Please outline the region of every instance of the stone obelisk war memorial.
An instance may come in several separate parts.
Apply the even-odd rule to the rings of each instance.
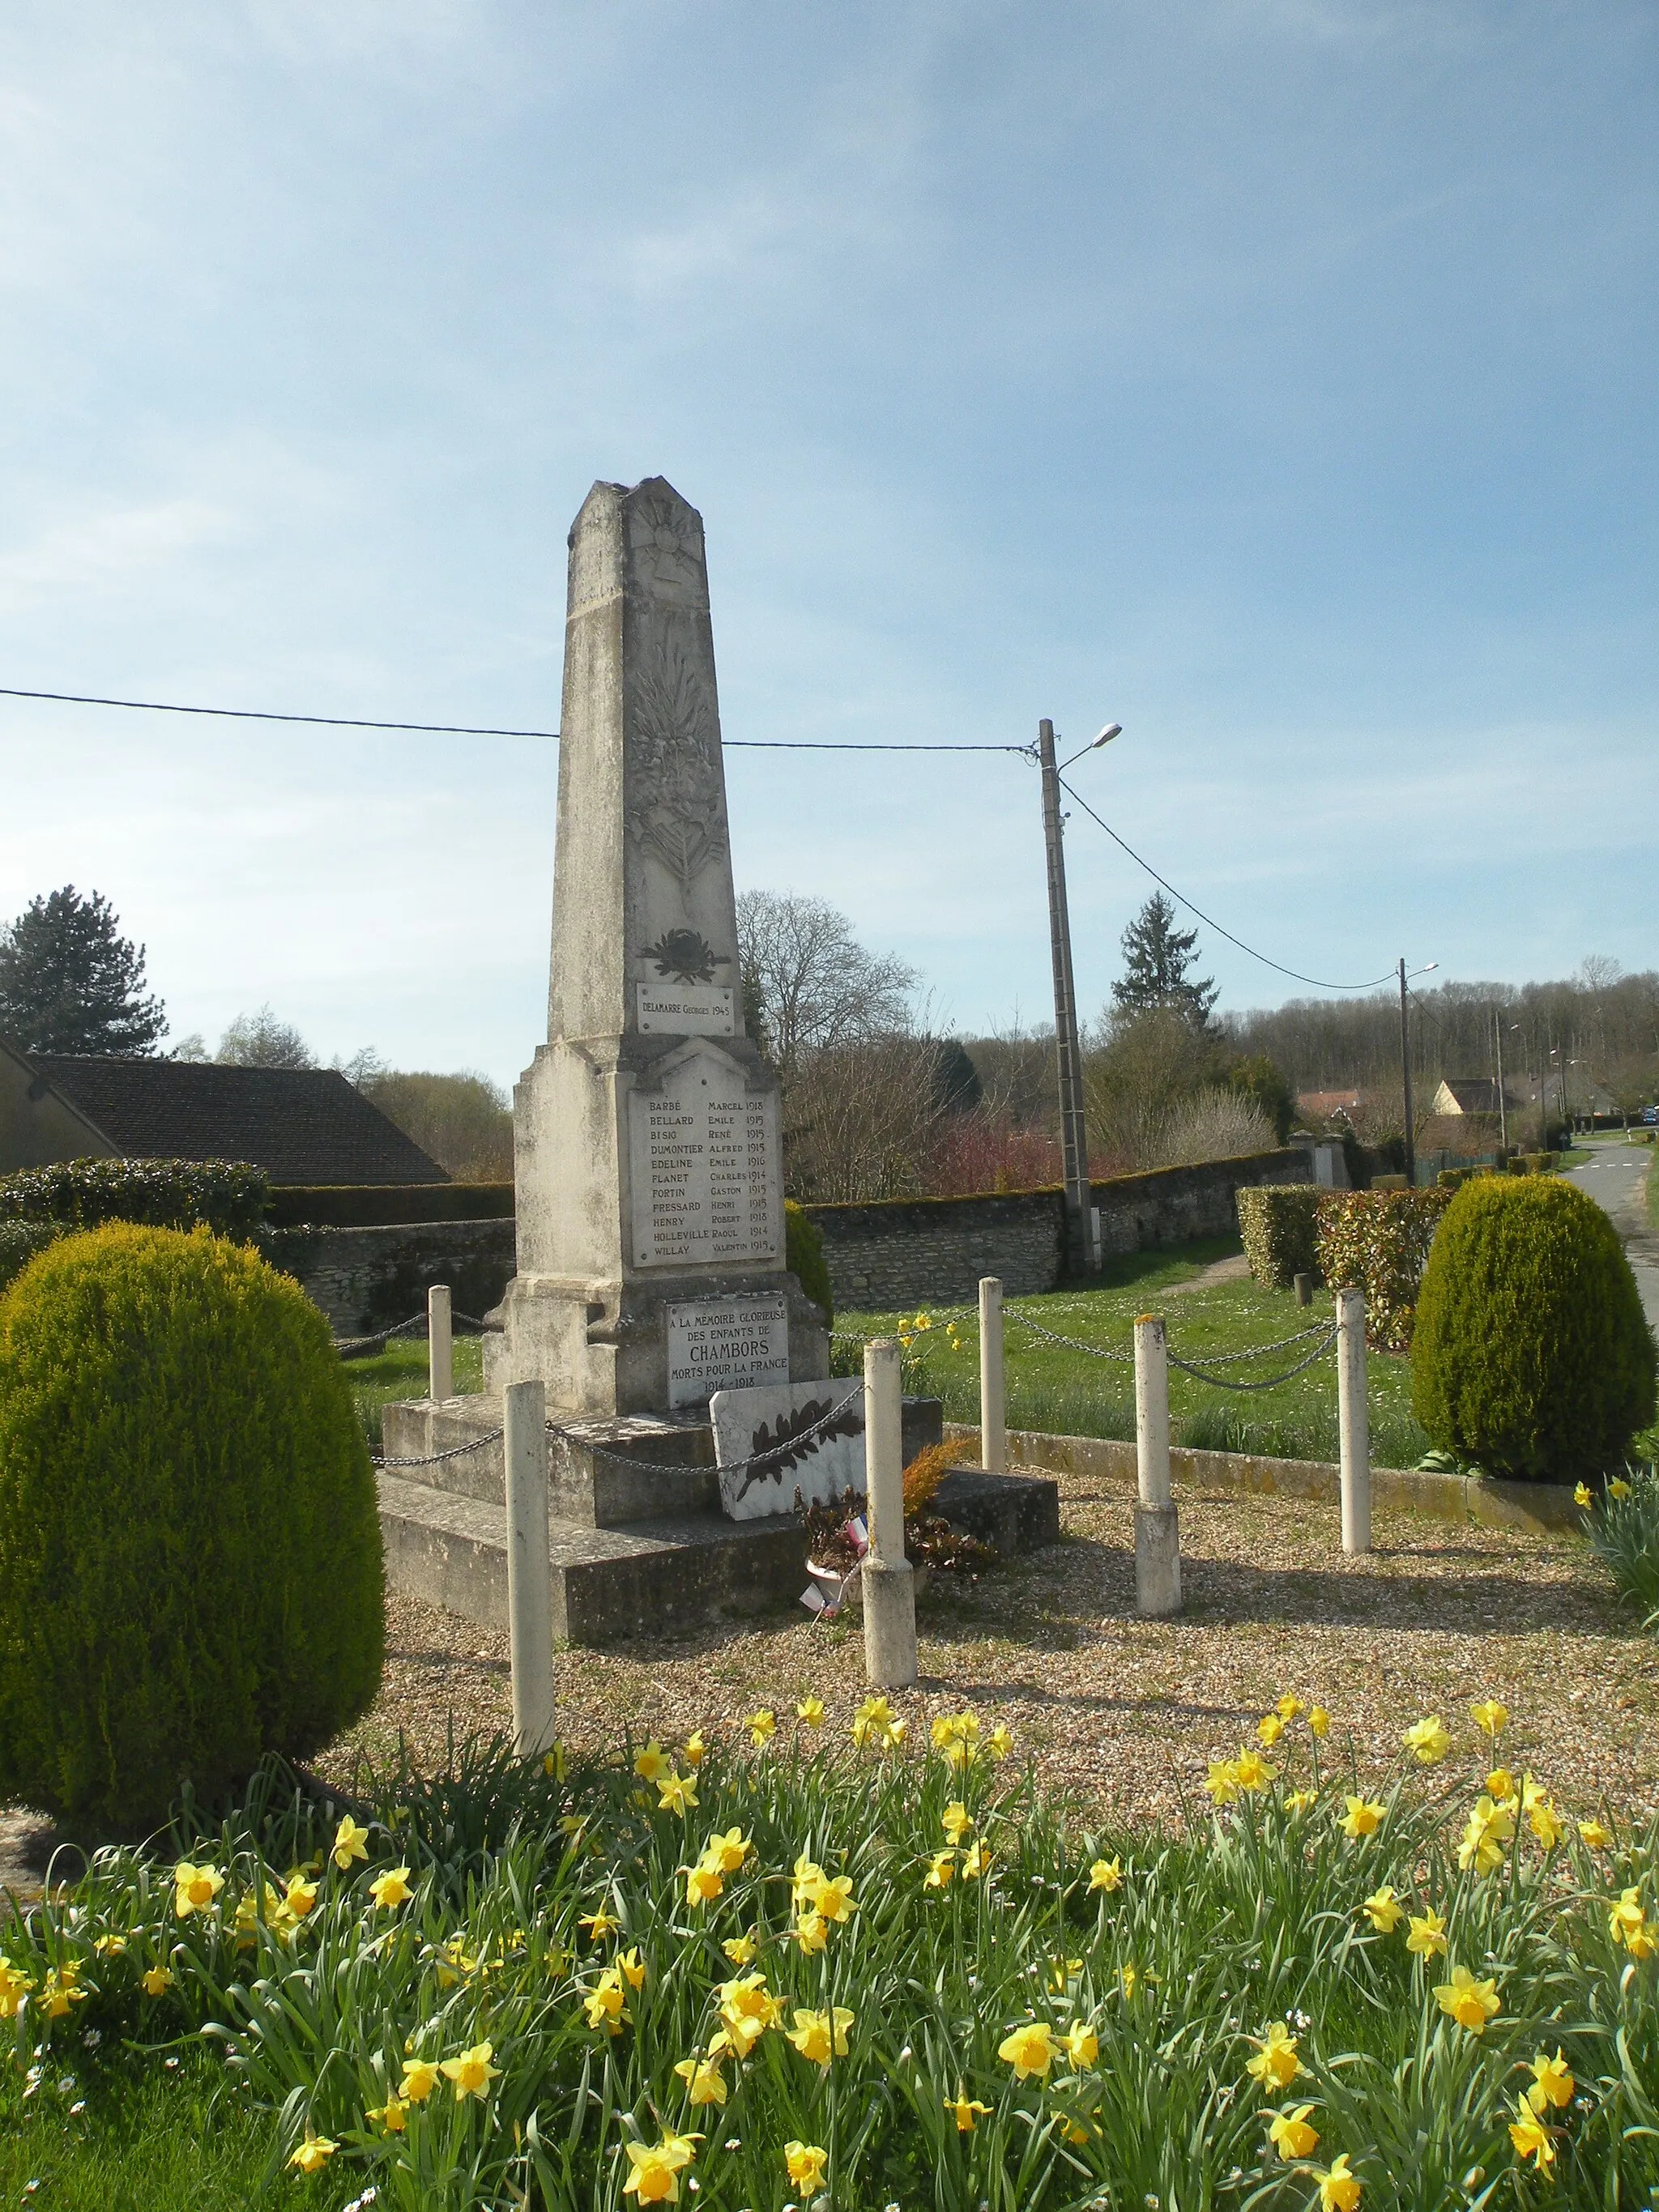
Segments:
[[[796,1600],[805,1577],[805,1537],[793,1501],[863,1486],[862,1401],[854,1380],[830,1381],[826,1319],[787,1268],[779,1084],[744,1029],[713,639],[702,518],[665,480],[594,485],[570,532],[548,1036],[514,1091],[517,1270],[485,1341],[485,1395],[387,1407],[383,1427],[388,1459],[476,1448],[381,1478],[389,1573],[396,1586],[482,1620],[506,1619],[502,1445],[477,1441],[500,1425],[503,1385],[540,1378],[547,1395],[555,1636],[575,1641]],[[751,1463],[755,1442],[801,1433],[803,1449],[777,1463]],[[907,1419],[907,1449],[926,1438],[921,1406]]]

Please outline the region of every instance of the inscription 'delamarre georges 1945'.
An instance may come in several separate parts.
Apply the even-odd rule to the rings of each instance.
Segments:
[[[638,1090],[629,1095],[634,1265],[707,1264],[715,1261],[781,1261],[782,1236],[776,1093],[748,1091],[739,1066],[708,1051],[695,1054],[665,1074],[659,1091]]]

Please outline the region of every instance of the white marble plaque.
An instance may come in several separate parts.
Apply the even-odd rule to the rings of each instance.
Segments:
[[[709,1401],[718,1461],[723,1471],[760,1456],[760,1465],[720,1476],[722,1510],[734,1520],[791,1513],[797,1489],[809,1504],[865,1489],[865,1401],[862,1379],[839,1377],[799,1382],[775,1388],[721,1390]]]
[[[631,1237],[634,1265],[690,1266],[748,1261],[781,1264],[783,1252],[781,1140],[776,1091],[750,1092],[741,1067],[714,1048],[693,1045],[672,1056],[658,1089],[635,1089],[629,1095]]]
[[[636,986],[637,1025],[641,1033],[726,1036],[735,1034],[734,988],[707,983],[678,984],[639,982]]]
[[[670,1407],[703,1403],[716,1391],[788,1383],[788,1309],[783,1295],[669,1303],[666,1309]]]

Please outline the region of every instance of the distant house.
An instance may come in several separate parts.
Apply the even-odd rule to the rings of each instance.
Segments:
[[[1434,1096],[1431,1110],[1437,1115],[1498,1115],[1501,1110],[1498,1086],[1494,1078],[1443,1078]],[[1522,1103],[1506,1083],[1501,1104],[1512,1108]]]
[[[151,1059],[26,1054],[0,1040],[0,1173],[88,1157],[240,1160],[264,1169],[273,1186],[447,1182],[447,1174],[338,1072],[233,1066]]]

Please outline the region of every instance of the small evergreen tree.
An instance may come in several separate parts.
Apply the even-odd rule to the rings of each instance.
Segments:
[[[70,884],[33,900],[9,928],[0,932],[0,1032],[27,1052],[83,1055],[150,1056],[167,1027],[165,1009],[159,999],[145,996],[145,951],[121,936],[113,907],[98,892],[84,898]]]
[[[1161,891],[1155,892],[1122,934],[1126,973],[1112,989],[1114,1019],[1129,1022],[1142,1014],[1161,1009],[1174,1009],[1200,1030],[1206,1028],[1218,991],[1212,980],[1193,975],[1197,932],[1176,930],[1175,906]]]

